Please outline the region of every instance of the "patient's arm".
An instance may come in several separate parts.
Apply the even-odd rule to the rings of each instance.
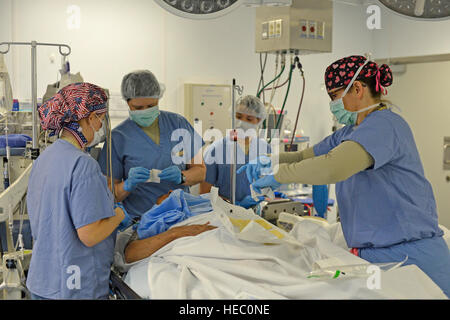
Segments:
[[[200,225],[191,225],[175,227],[157,235],[144,239],[131,241],[127,246],[125,250],[125,259],[126,263],[132,263],[144,259],[148,257],[167,244],[174,240],[182,237],[191,236],[195,236],[203,232],[218,228],[214,226],[210,226],[208,221],[208,223]]]
[[[205,181],[204,181],[200,183],[200,192],[199,190],[200,194],[202,194],[209,193],[213,185]]]

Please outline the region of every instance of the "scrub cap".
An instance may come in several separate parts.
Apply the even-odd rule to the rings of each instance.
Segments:
[[[159,83],[153,73],[147,70],[138,70],[127,74],[123,78],[121,86],[121,90],[123,99],[127,101],[131,99],[138,98],[154,98],[159,99],[163,96],[165,89],[164,85]]]
[[[63,127],[77,129],[78,125],[76,122],[89,116],[93,112],[100,114],[107,112],[107,95],[103,89],[93,84],[87,83],[74,83],[63,88],[55,95],[39,107],[38,110],[41,125],[43,130],[48,130],[52,131],[50,135],[51,136],[59,133]]]
[[[258,118],[261,119],[260,122],[264,121],[266,118],[266,111],[265,107],[260,99],[254,96],[248,95],[238,99],[236,102],[236,107],[235,112],[253,116]]]
[[[367,60],[364,56],[349,56],[336,61],[327,68],[325,72],[325,82],[327,91],[338,88],[346,87],[350,82],[357,71]],[[378,66],[376,62],[368,61],[366,65],[363,67],[356,80],[360,80],[370,78],[376,76],[376,92],[381,91],[383,94],[385,91],[384,87],[392,86],[393,79],[392,72],[389,66],[385,64]]]

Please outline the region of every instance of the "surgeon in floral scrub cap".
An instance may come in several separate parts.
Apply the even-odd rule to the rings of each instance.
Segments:
[[[60,137],[42,153],[34,163],[29,180],[27,199],[27,205],[34,244],[31,262],[27,279],[27,285],[33,299],[107,299],[109,292],[109,279],[114,250],[116,229],[125,217],[123,210],[119,208],[114,209],[114,199],[108,188],[106,179],[96,161],[84,149],[102,140],[103,119],[107,111],[107,96],[101,88],[89,83],[76,83],[65,87],[38,109],[42,128]]]
[[[330,100],[330,109],[339,122],[346,125],[312,147],[299,152],[279,154],[279,169],[276,174],[260,177],[261,170],[264,166],[262,162],[247,165],[246,169],[251,179],[257,180],[251,185],[257,190],[264,187],[276,188],[282,184],[291,183],[302,183],[316,185],[336,184],[336,193],[342,227],[347,244],[354,254],[372,263],[395,262],[405,261],[405,265],[414,264],[424,271],[442,290],[446,295],[450,296],[450,256],[448,247],[442,236],[443,232],[439,227],[435,200],[431,184],[425,177],[420,157],[409,124],[399,115],[391,110],[381,99],[393,81],[392,70],[386,65],[380,65],[361,56],[349,56],[336,61],[326,69],[324,80]]]

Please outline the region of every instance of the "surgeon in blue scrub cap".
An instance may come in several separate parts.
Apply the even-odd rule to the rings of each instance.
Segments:
[[[122,96],[129,106],[129,118],[118,125],[112,132],[112,153],[111,158],[115,188],[116,201],[121,201],[130,217],[137,219],[154,205],[159,197],[171,190],[181,189],[189,193],[189,186],[196,184],[204,180],[206,171],[201,154],[201,148],[204,144],[202,139],[185,118],[178,114],[160,110],[159,102],[164,92],[164,86],[160,84],[152,72],[145,70],[139,70],[127,74],[123,78],[121,86]],[[106,142],[98,159],[102,172],[106,174],[107,165]],[[151,170],[159,170],[158,178],[161,182],[149,182]]]

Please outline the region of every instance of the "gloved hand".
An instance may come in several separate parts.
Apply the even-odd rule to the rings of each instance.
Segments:
[[[150,177],[150,170],[142,167],[134,167],[129,170],[128,177],[129,178],[125,180],[124,186],[124,190],[128,192],[130,192],[135,189],[138,184],[141,183],[146,182]]]
[[[163,180],[175,183],[176,184],[180,184],[182,181],[181,171],[179,167],[174,165],[162,170],[159,174],[160,179]]]
[[[124,213],[125,217],[124,218],[119,225],[118,228],[119,231],[123,231],[129,227],[133,222],[133,221],[128,214],[124,207],[122,203],[115,203],[114,205],[114,209],[116,209],[118,207],[122,209]]]
[[[258,199],[260,200],[256,201],[249,195],[248,195],[245,197],[240,201],[236,201],[236,205],[243,207],[247,209],[258,204],[259,203],[264,200],[265,197],[263,196],[259,196]]]
[[[258,180],[253,183],[252,184],[253,188],[256,192],[261,193],[261,190],[262,188],[271,187],[272,190],[274,190],[281,186],[281,184],[275,180],[274,176],[272,175],[267,175]]]
[[[247,178],[250,183],[251,183],[259,179],[262,174],[266,171],[270,170],[271,166],[271,159],[268,157],[263,155],[259,157],[255,160],[250,161],[249,163],[243,166],[237,170],[238,175],[239,174],[245,170],[246,172]]]
[[[286,194],[285,194],[281,192],[275,191],[274,193],[275,197],[280,198],[287,199],[287,198]]]

